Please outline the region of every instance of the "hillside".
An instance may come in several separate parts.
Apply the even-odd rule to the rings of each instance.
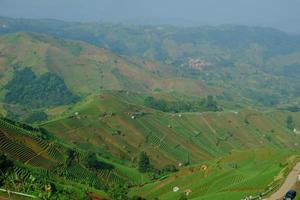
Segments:
[[[132,185],[140,184],[142,180],[142,175],[136,169],[129,167],[124,163],[121,165],[113,161],[102,158],[96,153],[87,151],[69,144],[54,136],[46,130],[41,128],[36,128],[7,119],[0,119],[0,164],[1,170],[0,183],[1,187],[42,199],[92,199],[107,198],[107,192],[111,191],[116,187],[123,184]],[[18,199],[22,196],[16,195],[15,198]],[[146,175],[144,181],[148,180]]]
[[[269,187],[275,190],[284,181],[284,177],[299,159],[297,156],[300,139],[298,135],[290,129],[287,123],[288,116],[292,117],[293,125],[296,129],[300,122],[299,112],[293,113],[286,111],[267,110],[263,112],[251,109],[231,110],[225,110],[216,112],[178,113],[167,113],[145,106],[145,99],[150,93],[145,94],[126,91],[105,91],[100,94],[89,96],[68,110],[57,112],[51,121],[46,122],[35,128],[28,125],[5,119],[0,119],[0,152],[5,153],[6,157],[1,158],[12,162],[14,166],[8,168],[7,175],[15,184],[19,178],[30,181],[34,189],[27,189],[28,183],[22,182],[14,185],[4,182],[5,186],[14,191],[24,192],[36,196],[49,195],[50,199],[60,199],[69,198],[71,194],[75,199],[83,199],[88,195],[105,197],[108,195],[113,199],[129,197],[140,196],[150,199],[157,197],[164,200],[179,199],[187,194],[188,199],[209,199],[223,197],[227,199],[240,199],[247,196],[263,193],[270,194]],[[142,152],[146,153],[150,160],[152,170],[145,172],[139,171],[140,156]],[[156,92],[150,94],[154,97],[166,99],[171,98],[172,94]],[[42,189],[49,184],[55,189],[50,193]],[[172,192],[174,187],[179,187],[179,192]]]
[[[12,19],[0,17],[0,187],[44,199],[138,200],[143,199],[182,200],[241,199],[250,195],[266,197],[280,187],[289,171],[299,160],[300,128],[300,36],[287,34],[277,30],[267,28],[239,26],[199,27],[143,26],[98,23],[82,23],[47,20]]]
[[[180,198],[186,191],[190,191],[188,199],[206,199],[217,198],[221,196],[225,199],[240,199],[249,195],[255,195],[266,192],[271,185],[274,190],[284,181],[284,176],[299,158],[296,157],[300,140],[299,136],[286,127],[287,116],[292,116],[295,127],[300,123],[299,113],[293,113],[285,111],[267,110],[263,112],[248,109],[234,110],[227,110],[216,112],[188,113],[166,113],[144,106],[145,100],[149,94],[141,94],[125,91],[105,91],[98,95],[90,96],[66,111],[58,112],[53,120],[43,123],[41,126],[65,143],[81,151],[96,152],[99,158],[124,170],[131,169],[131,173],[138,177],[142,174],[132,172],[133,168],[137,168],[141,152],[146,152],[150,159],[151,164],[158,170],[164,170],[171,166],[180,171],[174,173],[157,171],[143,174],[144,179],[137,179],[137,184],[129,187],[129,196],[142,196],[149,200],[155,197],[168,200]],[[170,94],[157,92],[151,94],[156,98],[170,99]],[[180,187],[180,192],[171,192],[175,186]],[[150,176],[151,180],[147,180],[146,176]]]
[[[148,78],[149,74],[143,74],[143,84],[138,80],[120,83],[132,86],[139,82],[135,89],[155,88],[164,85],[162,88],[181,90],[188,89],[192,93],[200,94],[197,89],[200,81],[202,87],[210,87],[219,94],[220,98],[235,102],[243,106],[248,104],[265,107],[280,106],[297,102],[299,95],[300,76],[299,72],[300,56],[300,35],[292,35],[276,30],[268,28],[240,26],[227,26],[211,27],[207,26],[186,28],[167,26],[129,26],[117,24],[97,23],[84,23],[66,22],[54,20],[40,20],[18,19],[0,18],[0,33],[14,33],[20,31],[26,31],[42,33],[62,38],[80,40],[111,51],[116,54],[128,57],[131,60],[139,59],[161,63],[158,68],[153,69],[153,64],[145,65],[152,68],[151,72],[157,74],[163,73],[162,66],[171,66],[172,73],[166,72],[170,76],[160,75],[166,80],[153,87]],[[115,84],[119,87],[106,87],[107,89],[120,88],[120,84]],[[115,77],[121,76],[125,72],[121,71],[121,75],[115,72]],[[187,84],[178,84],[184,80],[188,80]],[[140,62],[139,66],[146,66]],[[135,77],[131,72],[131,77]],[[88,90],[84,87],[83,91]],[[172,78],[176,77],[176,81]]]
[[[194,164],[228,154],[233,150],[252,149],[267,147],[278,149],[288,149],[293,150],[298,149],[299,137],[286,127],[286,120],[289,115],[294,116],[295,124],[299,124],[299,113],[291,113],[283,111],[272,111],[260,112],[255,110],[243,109],[236,111],[227,110],[219,112],[189,113],[165,113],[143,106],[145,96],[125,91],[115,92],[105,92],[99,95],[92,96],[76,105],[57,119],[43,124],[43,127],[55,134],[58,137],[84,148],[93,150],[113,153],[116,156],[121,157],[130,161],[136,161],[140,152],[145,151],[150,155],[154,163],[159,166],[189,162]]]
[[[1,44],[0,48],[1,52],[1,72],[1,86],[5,85],[8,81],[12,79],[13,72],[26,68],[30,68],[33,72],[39,76],[46,73],[53,73],[63,78],[66,84],[72,92],[81,95],[85,95],[103,88],[108,90],[127,89],[144,91],[149,88],[152,89],[157,85],[158,89],[161,84],[163,88],[168,88],[173,84],[171,79],[176,79],[176,77],[170,68],[161,66],[155,63],[146,62],[142,65],[128,60],[107,51],[85,43],[77,41],[70,41],[51,37],[44,35],[25,33],[16,33],[11,35],[6,35],[0,38]],[[155,70],[162,71],[158,74],[155,74]],[[180,79],[176,82],[183,82]],[[190,81],[191,86],[194,83]],[[195,86],[198,84],[194,81]],[[160,67],[161,70],[156,69]]]
[[[2,105],[12,117],[16,117],[24,115],[24,108],[29,112],[28,108],[37,109],[71,104],[78,101],[80,98],[98,91],[105,90],[118,90],[125,89],[131,91],[150,91],[155,89],[170,90],[176,88],[177,91],[196,95],[206,95],[206,90],[200,81],[181,78],[177,76],[174,70],[168,66],[159,63],[143,61],[138,61],[134,62],[94,46],[78,41],[69,41],[44,35],[25,33],[16,33],[0,37],[0,69],[1,73],[0,78],[0,100],[7,104]]]

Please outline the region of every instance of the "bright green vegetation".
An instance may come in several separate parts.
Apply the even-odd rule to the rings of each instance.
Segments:
[[[102,196],[108,195],[113,199],[126,199],[125,196],[142,196],[149,200],[155,197],[162,199],[179,199],[185,191],[191,191],[187,199],[216,199],[222,196],[226,199],[239,199],[248,195],[256,195],[267,190],[268,186],[276,188],[281,184],[286,174],[298,159],[292,155],[298,155],[299,137],[286,127],[288,115],[293,118],[293,123],[298,124],[300,119],[299,113],[294,112],[270,110],[265,112],[245,109],[234,111],[227,110],[215,112],[193,113],[171,113],[158,111],[144,106],[144,100],[147,95],[123,91],[106,91],[98,95],[91,96],[78,103],[57,118],[42,124],[40,128],[36,128],[9,120],[2,121],[1,129],[2,133],[0,151],[8,153],[8,158],[15,160],[14,165],[22,169],[26,169],[28,174],[33,174],[37,181],[46,176],[39,171],[47,170],[48,181],[34,182],[35,190],[20,190],[36,195],[50,195],[41,188],[50,183],[56,188],[56,192],[51,193],[51,199],[58,195],[62,198],[72,195],[79,199],[84,198],[86,190]],[[167,99],[174,94],[155,93],[150,96]],[[171,191],[176,185],[180,188],[179,192]],[[12,177],[17,172],[13,170],[8,173]],[[15,186],[7,185],[12,190],[18,190]],[[20,188],[27,187],[24,183]]]
[[[139,156],[139,152],[144,151],[150,155],[154,163],[162,167],[171,164],[186,163],[188,161],[193,164],[218,156],[228,153],[233,149],[256,148],[261,148],[267,146],[278,149],[298,149],[295,145],[300,139],[290,130],[286,128],[286,117],[291,114],[295,120],[299,118],[299,113],[294,113],[279,111],[269,111],[264,113],[253,110],[244,109],[237,111],[231,111],[227,110],[218,112],[196,113],[179,113],[175,114],[160,112],[143,106],[143,102],[139,105],[139,99],[135,93],[127,92],[104,92],[104,93],[90,97],[75,106],[59,119],[43,124],[43,127],[55,134],[56,136],[73,143],[81,147],[95,151],[106,152],[108,151],[113,154],[129,160],[136,160]],[[136,100],[136,105],[132,103]]]
[[[137,196],[148,199],[177,200],[186,198],[195,200],[228,199],[240,199],[246,196],[264,193],[270,186],[274,191],[280,186],[288,172],[299,159],[300,131],[300,108],[299,99],[300,71],[300,37],[267,28],[232,26],[188,28],[165,26],[155,27],[118,25],[94,23],[70,23],[48,20],[23,20],[0,18],[0,23],[7,24],[6,28],[0,28],[0,173],[0,187],[30,194],[46,199],[90,199],[109,198],[113,200],[142,199]]]
[[[267,190],[268,187],[277,188],[280,184],[279,180],[275,181],[279,173],[284,173],[285,169],[288,169],[293,162],[288,159],[291,154],[284,151],[278,151],[263,149],[258,149],[251,151],[234,151],[229,155],[219,158],[215,161],[203,163],[203,165],[192,166],[184,169],[179,172],[165,178],[141,187],[136,187],[131,191],[131,195],[138,194],[143,196],[147,199],[154,199],[156,196],[163,200],[179,199],[185,192],[190,191],[188,199],[198,200],[211,199],[222,199],[226,200],[235,199],[241,199],[251,195],[254,196]],[[179,192],[173,192],[173,187],[179,187]]]
[[[42,130],[36,129],[29,126],[24,129],[15,125],[12,121],[6,120],[0,120],[0,152],[5,153],[7,157],[2,154],[0,158],[1,176],[1,187],[8,188],[13,191],[17,191],[33,195],[41,198],[54,199],[86,199],[88,196],[87,192],[97,196],[107,196],[104,190],[109,191],[112,187],[124,184],[133,184],[141,178],[137,175],[131,178],[127,172],[133,172],[136,170],[126,167],[114,166],[113,162],[108,163],[99,159],[95,153],[90,153],[79,149],[78,151],[71,150],[71,147],[63,144],[57,139],[53,138],[49,140],[43,138]]]

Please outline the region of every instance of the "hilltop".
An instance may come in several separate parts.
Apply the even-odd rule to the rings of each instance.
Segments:
[[[66,22],[55,20],[40,20],[20,19],[0,18],[0,24],[5,25],[0,28],[0,34],[14,33],[20,31],[27,31],[46,34],[61,38],[84,41],[88,43],[107,50],[131,61],[130,70],[115,70],[112,76],[122,80],[127,80],[120,83],[113,78],[112,83],[102,86],[107,89],[125,88],[142,91],[160,88],[169,90],[174,88],[181,92],[198,95],[208,88],[214,94],[223,99],[234,102],[239,106],[246,105],[268,107],[279,107],[291,104],[297,104],[299,97],[300,74],[299,72],[300,36],[288,34],[274,29],[268,28],[240,26],[225,26],[211,27],[207,26],[186,28],[169,26],[134,26],[104,23],[86,23]],[[99,88],[99,84],[92,84],[94,80],[83,84],[89,86],[87,88],[77,84],[82,93]],[[141,70],[134,69],[133,65]],[[71,58],[65,57],[66,61]],[[114,65],[113,61],[109,65]],[[96,77],[95,81],[99,81]]]
[[[182,78],[176,75],[175,71],[170,66],[155,62],[128,59],[115,54],[80,41],[76,41],[66,40],[45,35],[29,33],[16,33],[0,36],[0,69],[1,73],[0,80],[0,98],[7,112],[16,117],[24,115],[24,109],[39,109],[71,104],[79,101],[80,98],[102,90],[124,90],[145,92],[159,89],[168,91],[174,88],[179,92],[196,95],[205,95],[207,91],[201,81]]]

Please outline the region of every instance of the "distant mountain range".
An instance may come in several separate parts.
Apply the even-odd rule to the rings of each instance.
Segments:
[[[112,24],[90,23],[76,23],[53,20],[36,20],[0,18],[0,34],[5,35],[1,39],[1,53],[4,64],[0,66],[4,72],[1,77],[2,95],[4,99],[3,87],[14,77],[14,72],[29,67],[35,74],[39,76],[48,72],[60,76],[68,87],[75,95],[84,96],[102,90],[128,90],[144,92],[159,89],[194,95],[203,95],[212,94],[223,100],[229,100],[239,104],[247,104],[259,106],[279,106],[293,103],[299,98],[300,92],[299,84],[300,42],[300,36],[287,34],[277,30],[265,28],[240,26],[201,27],[195,28],[183,28],[168,26],[131,26]]]

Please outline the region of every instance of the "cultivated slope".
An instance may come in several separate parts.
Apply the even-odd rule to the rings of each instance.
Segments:
[[[0,69],[1,73],[0,80],[0,87],[4,86],[13,78],[14,72],[26,68],[30,68],[36,75],[40,76],[48,72],[53,73],[63,78],[70,90],[79,95],[86,95],[101,89],[117,90],[121,89],[145,91],[157,88],[169,89],[176,88],[182,92],[188,87],[192,88],[190,92],[197,94],[201,94],[202,88],[200,81],[192,81],[176,78],[175,72],[169,67],[156,63],[146,62],[133,62],[102,49],[96,47],[83,42],[65,40],[44,35],[25,33],[16,33],[0,37]]]
[[[56,120],[45,123],[43,126],[61,138],[82,147],[95,150],[100,148],[104,152],[110,152],[115,155],[135,162],[138,156],[141,151],[145,151],[151,155],[151,158],[155,164],[161,166],[169,164],[190,163],[199,163],[229,153],[233,150],[244,149],[268,148],[279,149],[296,149],[300,141],[300,138],[290,130],[286,128],[286,120],[288,115],[294,116],[295,124],[299,124],[299,113],[292,113],[281,111],[274,111],[262,112],[244,109],[239,111],[231,111],[200,113],[189,113],[173,114],[160,112],[141,105],[141,103],[133,104],[134,101],[138,102],[138,94],[119,91],[121,92],[105,92],[99,95],[92,96],[81,102],[65,113],[63,117]]]

